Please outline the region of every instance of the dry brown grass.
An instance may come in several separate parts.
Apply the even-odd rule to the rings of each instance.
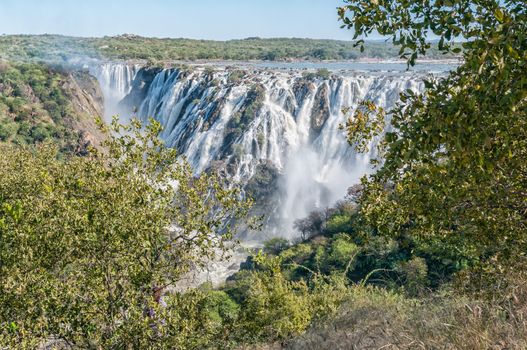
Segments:
[[[516,275],[514,280],[503,283],[499,293],[488,299],[474,300],[468,297],[447,293],[419,300],[405,298],[396,294],[370,287],[353,286],[352,296],[332,321],[314,327],[304,335],[291,341],[286,348],[291,349],[415,349],[465,349],[469,350],[492,349],[527,349],[527,279]]]

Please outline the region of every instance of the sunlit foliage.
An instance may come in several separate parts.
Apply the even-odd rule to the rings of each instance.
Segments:
[[[226,189],[213,173],[195,177],[189,165],[178,159],[175,150],[165,148],[156,136],[160,130],[159,124],[154,122],[141,131],[141,125],[135,121],[127,128],[113,122],[103,153],[94,151],[90,156],[58,158],[57,147],[45,144],[30,148],[0,143],[0,302],[0,344],[15,348],[31,348],[55,338],[71,345],[85,347],[119,348],[128,345],[138,348],[147,343],[153,347],[158,341],[162,344],[174,334],[164,334],[165,329],[179,329],[178,339],[183,339],[199,327],[191,322],[209,322],[194,319],[193,312],[199,312],[192,303],[199,301],[199,297],[171,295],[167,300],[168,307],[162,307],[162,295],[177,283],[183,273],[213,257],[215,253],[233,233],[233,219],[246,213],[247,206],[236,189]]]
[[[376,174],[363,180],[364,191],[360,201],[361,213],[373,230],[392,237],[410,236],[432,245],[447,247],[475,267],[491,266],[496,272],[503,271],[512,262],[521,260],[527,250],[527,166],[525,159],[527,151],[527,7],[524,1],[438,1],[429,3],[389,1],[361,2],[350,0],[339,11],[346,26],[353,28],[358,37],[377,31],[382,34],[392,36],[394,43],[401,46],[401,53],[413,64],[416,57],[429,49],[425,38],[432,33],[440,37],[441,50],[454,50],[449,42],[456,38],[463,39],[464,63],[444,79],[427,81],[424,94],[416,95],[408,91],[401,94],[401,102],[391,112],[392,131],[386,133],[381,144],[382,165]],[[363,108],[347,125],[349,139],[354,143],[362,137],[369,137],[374,127],[376,113],[370,108],[366,114]]]

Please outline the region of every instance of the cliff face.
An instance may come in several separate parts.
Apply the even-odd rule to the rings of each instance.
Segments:
[[[89,146],[100,147],[103,140],[104,136],[95,123],[96,118],[102,118],[104,114],[104,98],[97,79],[85,72],[74,72],[68,74],[68,79],[63,83],[62,87],[71,104],[75,118],[71,119],[68,126],[78,133],[78,143],[75,150],[76,154],[85,155]]]
[[[319,135],[323,127],[330,115],[329,104],[328,89],[327,85],[322,85],[318,90],[314,98],[313,107],[311,111],[311,122],[310,135],[312,139],[316,139]]]
[[[127,110],[134,114],[137,112],[139,107],[146,97],[153,81],[155,77],[162,69],[160,68],[143,68],[136,72],[135,78],[131,82],[130,91],[123,99],[119,101],[114,101],[118,103],[118,107],[126,112]]]

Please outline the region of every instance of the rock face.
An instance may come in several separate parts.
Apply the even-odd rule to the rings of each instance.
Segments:
[[[119,110],[125,113],[127,112],[131,115],[135,115],[138,111],[139,107],[146,97],[152,83],[155,77],[162,69],[153,67],[155,68],[147,68],[141,69],[136,73],[135,77],[132,82],[130,89],[130,93],[125,96],[121,101],[118,101],[118,106]]]
[[[305,79],[300,79],[295,81],[292,87],[292,89],[296,103],[297,106],[302,104],[302,100],[303,102],[308,94],[314,93],[312,92],[316,90],[316,88],[315,84]]]
[[[191,164],[197,174],[212,168],[221,172],[231,181],[240,183],[248,190],[259,190],[261,199],[267,201],[259,207],[280,222],[277,227],[292,227],[293,220],[306,216],[312,209],[328,206],[345,195],[346,189],[371,169],[369,165],[370,155],[355,155],[338,126],[347,119],[341,110],[346,107],[354,108],[362,99],[369,99],[388,110],[397,100],[400,92],[408,88],[416,92],[421,90],[423,76],[400,73],[360,73],[351,71],[334,75],[330,78],[315,77],[307,79],[301,70],[273,70],[251,69],[241,72],[239,68],[190,66],[184,69],[173,68],[161,69],[143,68],[135,66],[127,68],[120,64],[106,66],[98,79],[106,92],[111,86],[119,87],[122,95],[120,106],[133,112],[143,119],[154,117],[164,128],[161,136],[168,145],[176,148]],[[272,180],[267,185],[263,181]]]
[[[70,127],[78,132],[79,136],[79,140],[75,152],[80,155],[87,155],[89,146],[99,148],[104,138],[104,134],[100,131],[95,122],[96,118],[102,118],[104,111],[104,98],[97,80],[92,76],[86,72],[73,72],[68,75],[68,78],[62,87],[73,107],[75,118],[70,121]]]
[[[329,104],[328,93],[328,86],[324,84],[318,90],[314,98],[313,107],[311,110],[311,123],[310,136],[312,140],[316,139],[319,135],[324,125],[330,116]]]
[[[104,97],[100,88],[97,80],[86,72],[74,72],[69,74],[69,80],[63,87],[69,94],[70,100],[73,104],[74,109],[78,112],[87,115],[98,116],[102,116],[104,112]]]

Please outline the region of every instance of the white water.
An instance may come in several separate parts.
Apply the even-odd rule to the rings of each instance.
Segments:
[[[118,103],[131,91],[133,82],[140,67],[137,65],[133,65],[122,63],[106,63],[104,64],[96,64],[89,65],[90,73],[98,79],[105,99],[105,118],[108,122],[114,114],[119,114]]]
[[[177,148],[191,163],[197,174],[205,170],[218,160],[229,165],[229,175],[232,180],[246,184],[254,175],[259,164],[271,163],[282,173],[279,182],[279,205],[275,213],[281,220],[280,231],[275,233],[291,238],[294,233],[291,228],[294,220],[305,216],[312,210],[329,206],[344,196],[347,188],[372,169],[369,163],[371,155],[356,155],[346,141],[344,133],[338,128],[346,119],[341,110],[346,107],[355,108],[361,100],[368,99],[385,108],[390,108],[396,102],[401,91],[408,89],[418,92],[422,90],[423,74],[407,73],[340,72],[329,80],[319,79],[306,83],[299,70],[286,71],[252,70],[241,81],[229,82],[229,70],[218,67],[212,77],[200,67],[193,67],[189,73],[174,69],[161,70],[155,76],[137,113],[140,118],[153,117],[162,123],[164,129],[162,137],[169,146]],[[117,103],[131,92],[133,80],[140,67],[121,64],[105,64],[94,70],[113,113],[117,108]],[[262,86],[265,92],[262,105],[254,114],[239,136],[233,140],[235,146],[225,147],[229,121],[247,105],[248,93],[255,85]],[[316,127],[313,117],[320,110],[324,111],[320,128]]]

